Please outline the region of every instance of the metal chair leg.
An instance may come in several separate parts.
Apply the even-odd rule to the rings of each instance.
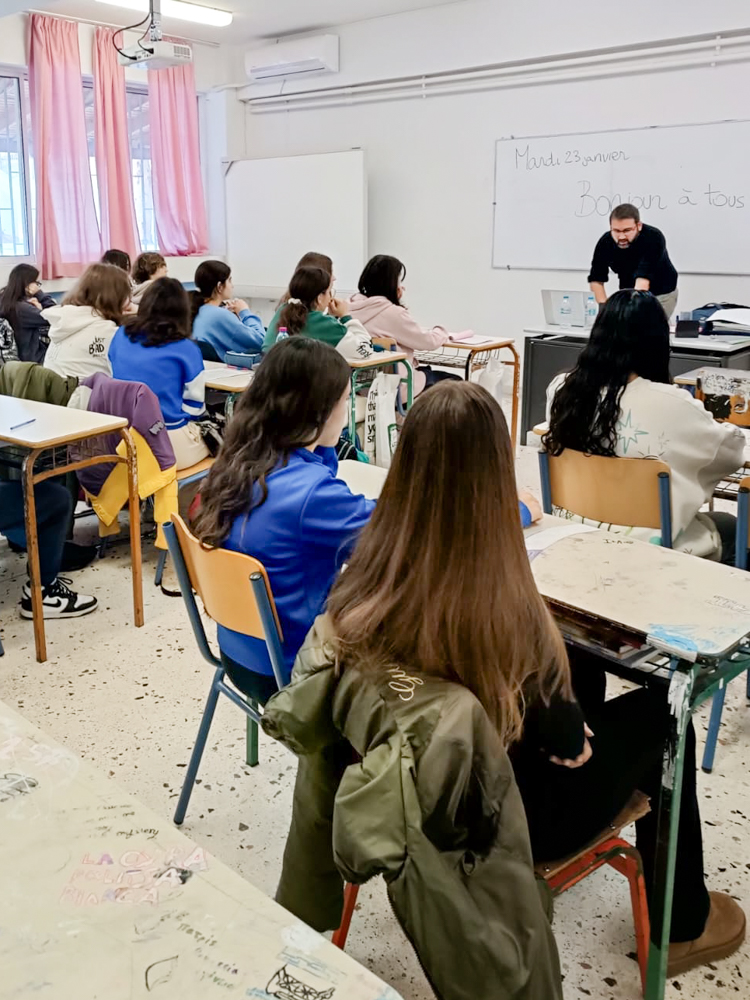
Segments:
[[[726,692],[726,686],[719,689],[713,696],[711,711],[702,764],[702,770],[707,773],[711,772],[713,768],[716,745],[721,722]]]
[[[609,859],[609,864],[628,879],[630,889],[632,910],[636,939],[636,948],[642,984],[642,989],[645,995],[650,935],[650,924],[646,886],[642,863],[636,853],[627,853]]]
[[[215,674],[205,707],[195,744],[190,759],[174,817],[174,823],[179,826],[183,823],[184,818],[197,775],[220,692],[217,685],[224,675],[224,668],[219,668]]]
[[[246,740],[246,761],[247,765],[252,767],[258,765],[259,761],[258,726],[254,719],[247,717]],[[257,700],[249,697],[247,699],[248,704],[257,711],[259,706]]]
[[[1,639],[0,642],[0,656],[4,656],[4,649]]]
[[[333,934],[332,939],[332,943],[337,947],[344,951],[349,929],[356,903],[359,890],[359,885],[347,883],[344,892],[344,904],[342,914],[341,923],[339,927]]]
[[[747,699],[750,700],[750,669],[747,674],[746,695]]]
[[[167,558],[168,552],[167,550],[160,550],[159,557],[157,564],[154,583],[157,587],[161,585],[162,580]]]

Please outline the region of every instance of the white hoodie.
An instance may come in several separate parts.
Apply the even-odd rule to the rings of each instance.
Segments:
[[[113,374],[108,358],[109,346],[118,325],[102,317],[90,307],[67,304],[49,308],[43,311],[43,316],[50,323],[49,335],[50,343],[44,361],[44,367],[63,377],[75,376],[80,380],[96,373]]]
[[[722,478],[737,471],[743,464],[745,438],[739,427],[728,423],[717,423],[700,402],[684,389],[638,377],[626,385],[621,397],[616,449],[617,457],[661,459],[669,466],[671,474],[671,496],[674,548],[697,556],[718,560],[721,555],[721,541],[714,523],[699,510],[712,496],[715,488]],[[615,532],[625,532],[633,537],[659,544],[660,534],[652,529],[601,525]],[[547,419],[555,394],[568,376],[564,374],[556,377],[547,389]]]

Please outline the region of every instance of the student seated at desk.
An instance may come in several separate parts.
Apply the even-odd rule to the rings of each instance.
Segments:
[[[302,267],[319,267],[326,271],[331,277],[334,287],[336,279],[333,270],[333,263],[330,257],[324,254],[316,252],[306,252],[294,268],[294,273]],[[277,308],[277,312],[284,306],[289,299],[291,294],[288,287],[279,301]]]
[[[563,641],[535,585],[517,514],[513,450],[501,407],[482,387],[466,382],[444,382],[418,399],[407,417],[377,507],[328,598],[328,643],[319,646],[312,631],[295,665],[292,690],[305,677],[334,665],[339,676],[351,667],[376,679],[398,671],[405,697],[439,677],[469,689],[482,705],[509,751],[525,806],[535,861],[553,860],[582,848],[612,822],[637,788],[657,801],[661,782],[662,757],[669,727],[669,709],[664,697],[642,689],[604,703],[603,692],[589,682],[579,705]],[[691,724],[685,762],[670,957],[670,975],[733,953],[745,937],[745,915],[728,894],[708,893],[704,884],[701,833],[695,781],[695,739]],[[657,837],[655,810],[637,824],[637,842],[651,887]],[[482,787],[477,783],[476,802],[468,791],[465,798],[492,830],[491,813],[482,810]],[[324,711],[333,701],[321,697],[310,710]]]
[[[118,329],[110,346],[109,353],[113,376],[117,379],[145,383],[158,398],[164,420],[175,455],[177,470],[187,468],[210,456],[196,421],[205,414],[205,372],[200,351],[190,336],[190,313],[188,295],[177,279],[161,278],[151,283],[144,295],[137,315],[127,318],[123,326]]]
[[[267,570],[282,629],[285,659],[289,670],[308,629],[323,606],[331,584],[360,528],[366,523],[376,503],[352,492],[338,477],[335,448],[348,414],[350,369],[342,357],[326,345],[299,336],[281,342],[269,352],[250,385],[240,397],[226,431],[223,446],[201,490],[199,511],[192,528],[202,543],[243,552],[259,560]],[[219,626],[218,639],[227,672],[239,689],[263,702],[277,689],[264,642]]]
[[[95,611],[98,602],[96,598],[76,593],[68,587],[70,581],[58,576],[65,550],[67,529],[72,512],[72,498],[68,490],[57,482],[40,482],[34,488],[39,549],[40,580],[42,589],[43,618],[50,619],[81,617]],[[26,550],[24,496],[21,482],[0,481],[0,534],[4,534],[16,551]],[[33,618],[29,579],[23,584],[20,613],[23,618]]]
[[[42,314],[42,310],[55,305],[55,300],[42,292],[38,269],[31,264],[19,264],[11,270],[7,283],[0,293],[0,317],[7,320],[13,330],[18,360],[42,364],[49,341],[48,335],[49,322]]]
[[[146,290],[152,282],[168,275],[167,263],[161,254],[153,252],[147,252],[139,255],[134,263],[132,276],[133,284],[132,301],[135,306],[139,305]]]
[[[406,272],[405,265],[395,257],[384,255],[377,255],[368,262],[359,279],[359,292],[352,297],[349,304],[349,310],[352,316],[361,321],[371,337],[389,337],[395,340],[398,350],[405,352],[414,370],[414,395],[442,380],[459,378],[454,374],[432,369],[429,365],[415,366],[414,351],[435,351],[446,343],[450,335],[445,328],[438,326],[428,329],[422,328],[411,315],[402,301],[405,290],[403,283]]]
[[[277,312],[269,326],[263,346],[264,352],[275,343],[279,332],[285,330],[289,337],[297,335],[324,342],[333,347],[347,360],[361,361],[371,357],[375,353],[370,336],[360,322],[348,313],[349,303],[333,297],[333,279],[330,273],[319,267],[303,266],[296,271],[289,285],[291,296]]]
[[[127,252],[113,248],[106,251],[101,258],[100,263],[114,265],[127,273],[130,278],[131,271],[131,260],[130,256]]]
[[[130,300],[131,286],[127,275],[122,269],[110,264],[99,263],[88,267],[74,288],[64,299],[62,305],[55,305],[45,310],[44,317],[50,323],[49,334],[50,343],[44,359],[44,367],[63,377],[85,378],[96,373],[111,374],[108,354],[110,345]]]
[[[701,402],[673,384],[669,372],[669,325],[662,307],[650,292],[623,289],[610,297],[598,315],[587,344],[571,373],[557,376],[547,389],[549,429],[542,442],[551,455],[559,455],[567,448],[589,454],[630,458],[656,457],[670,466],[674,549],[734,565],[736,519],[725,512],[700,512],[721,479],[743,466],[744,435],[734,425],[716,423]],[[606,526],[610,529],[659,544],[661,536],[649,528]]]
[[[195,274],[196,291],[191,292],[193,334],[205,360],[222,361],[228,352],[255,354],[260,352],[265,332],[261,319],[251,312],[246,301],[232,297],[234,292],[231,271],[228,265],[220,261],[203,261],[198,267]]]

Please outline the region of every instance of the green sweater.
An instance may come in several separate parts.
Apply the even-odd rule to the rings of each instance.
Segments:
[[[347,315],[340,319],[316,310],[309,312],[306,324],[299,335],[324,342],[335,348],[347,332],[346,324],[352,317]],[[267,351],[275,344],[278,334],[279,318],[283,305],[276,312],[268,327],[262,348],[263,352]]]

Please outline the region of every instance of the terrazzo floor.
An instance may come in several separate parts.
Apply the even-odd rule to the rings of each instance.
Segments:
[[[16,606],[25,572],[23,558],[12,554],[0,538],[0,623],[6,654],[0,661],[0,698],[73,751],[86,758],[165,818],[171,817],[210,681],[210,671],[197,654],[181,600],[163,596],[152,584],[156,556],[150,544],[144,546],[145,627],[132,628],[127,546],[115,547],[106,558],[74,576],[76,588],[99,597],[100,609],[87,619],[47,623],[49,662],[37,665],[33,653],[32,624],[19,618]],[[267,893],[274,894],[290,813],[295,761],[290,753],[261,735],[261,765],[250,770],[244,763],[244,718],[229,703],[220,703],[184,829],[188,835]],[[566,999],[635,1000],[640,994],[637,964],[628,956],[634,949],[628,889],[619,874],[600,871],[557,900],[554,925],[564,970]],[[730,892],[750,911],[750,776],[749,772],[750,710],[742,681],[729,687],[714,773],[699,778],[704,826],[706,872],[710,888]],[[433,995],[405,938],[396,923],[380,883],[363,887],[346,950],[401,993],[405,1000],[432,1000]],[[684,975],[667,986],[667,998],[750,997],[750,946],[746,945],[733,959]],[[518,464],[519,485],[537,486],[535,455],[524,450]],[[90,518],[76,525],[78,541],[89,541],[93,529]],[[696,718],[700,742],[705,731],[706,710]]]

